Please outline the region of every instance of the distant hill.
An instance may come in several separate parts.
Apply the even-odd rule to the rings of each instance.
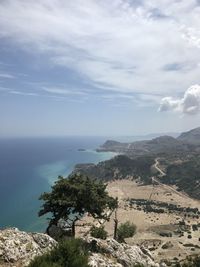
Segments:
[[[97,151],[109,151],[121,153],[131,156],[139,156],[149,154],[171,153],[184,152],[190,151],[191,147],[191,145],[175,138],[171,136],[162,136],[149,140],[139,141],[128,143],[121,143],[116,141],[110,140],[106,141]]]
[[[186,132],[183,132],[177,139],[184,142],[192,144],[196,144],[200,145],[200,127],[196,128]]]
[[[86,175],[90,177],[91,178],[101,179],[107,181],[109,181],[115,179],[121,179],[129,177],[127,176],[136,177],[134,178],[142,177],[143,182],[148,183],[150,182],[149,179],[151,175],[151,167],[154,163],[154,158],[150,156],[144,156],[133,159],[132,159],[125,155],[119,155],[109,160],[98,163],[97,165],[93,164],[78,164],[75,166],[74,173],[81,173]]]
[[[191,196],[200,199],[200,127],[181,134],[176,138],[167,135],[154,138],[150,140],[146,140],[130,142],[121,142],[112,140],[108,140],[96,151],[108,151],[117,152],[119,155],[109,160],[100,163],[96,165],[94,164],[78,164],[73,172],[79,172],[87,175],[93,178],[102,179],[108,181],[114,179],[120,179],[133,177],[138,179],[140,176],[140,181],[147,184],[151,182],[152,175],[156,175],[153,171],[153,166],[155,162],[155,159],[159,159],[159,163],[166,174],[162,179],[163,183],[175,185],[181,190],[185,191]]]
[[[98,149],[96,150],[99,151],[106,151],[121,152],[125,150],[129,147],[129,143],[123,143],[113,140],[108,140]]]
[[[124,136],[120,136],[110,137],[111,141],[113,139],[116,141],[123,143],[131,143],[136,141],[149,140],[162,136],[170,136],[176,138],[180,135],[180,133],[174,132],[167,132],[165,133],[154,133],[143,135]]]

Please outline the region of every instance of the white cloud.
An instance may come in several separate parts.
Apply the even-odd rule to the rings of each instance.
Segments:
[[[182,112],[180,113],[192,115],[196,114],[200,112],[200,85],[193,85],[187,89],[183,97],[178,99],[175,99],[171,97],[166,97],[161,100],[161,105],[160,103],[159,111],[171,111],[169,110],[175,111]]]
[[[31,93],[27,92],[19,91],[15,90],[11,90],[7,92],[10,94],[20,95],[27,96],[38,96],[38,94],[34,93],[29,92]]]
[[[5,79],[3,78],[8,79],[12,79],[16,77],[8,73],[0,73],[0,78],[1,78]]]
[[[66,1],[56,0],[28,0],[8,0],[0,2],[0,38],[9,38],[13,43],[33,53],[47,54],[51,63],[55,65],[60,65],[74,70],[83,76],[91,84],[96,87],[124,93],[161,94],[182,92],[179,88],[186,88],[195,83],[200,83],[199,68],[200,57],[199,48],[200,36],[199,32],[200,24],[199,15],[200,7],[196,4],[196,0],[184,0],[180,1],[168,0],[159,1],[153,0],[136,1],[122,0],[104,1],[94,0],[87,0],[83,2],[79,0],[70,0]],[[184,63],[184,68],[166,70],[166,66],[182,66]]]
[[[86,96],[87,94],[88,93],[80,91],[67,89],[66,88],[54,87],[47,87],[43,86],[42,89],[43,90],[46,92],[53,94],[62,95],[71,95]]]
[[[38,96],[38,94],[34,92],[30,92],[18,90],[13,89],[6,87],[4,87],[0,86],[0,92],[10,94],[16,95],[29,96]]]

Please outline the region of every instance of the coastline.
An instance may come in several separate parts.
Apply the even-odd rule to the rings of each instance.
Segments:
[[[85,165],[89,164],[93,164],[95,165],[101,162],[114,158],[118,153],[105,151],[97,152],[96,150],[92,149],[86,149],[83,151],[78,151],[77,149],[76,153],[80,153],[84,155],[85,153],[84,162],[82,163],[70,163],[69,165],[63,161],[61,162],[57,162],[50,164],[45,165],[42,167],[46,169],[44,170],[43,168],[43,174],[49,185],[49,189],[57,179],[58,175],[62,175],[65,179],[66,178],[75,170],[77,164]],[[34,224],[29,227],[30,231],[34,231],[32,229],[36,230],[38,232],[42,232],[46,229],[47,223],[45,217],[41,218],[42,217],[38,217],[38,220],[35,221]],[[93,158],[92,162],[87,161],[88,155],[95,155],[98,157],[94,158]],[[60,165],[60,169],[56,167]]]
[[[82,138],[40,139],[28,139],[20,140],[14,139],[6,141],[2,139],[1,146],[0,157],[3,159],[0,163],[0,176],[1,180],[0,197],[1,203],[6,203],[6,206],[1,209],[1,217],[0,228],[8,227],[16,227],[23,231],[36,232],[44,232],[47,224],[45,218],[38,218],[38,212],[42,203],[38,199],[41,193],[49,191],[52,185],[56,180],[59,174],[66,177],[73,171],[76,164],[81,163],[92,163],[96,164],[102,161],[108,160],[116,155],[113,153],[99,153],[94,150],[105,141],[99,138],[88,138],[82,137]],[[78,151],[80,147],[85,147],[85,151]],[[12,166],[12,168],[8,168],[8,166]]]
[[[67,160],[57,161],[56,161],[52,163],[43,165],[38,168],[37,171],[39,175],[40,176],[47,180],[50,186],[55,182],[59,174],[66,178],[69,175],[75,170],[76,165],[80,165],[95,164],[95,165],[101,162],[112,159],[113,158],[119,154],[119,153],[112,152],[108,151],[103,151],[99,152],[93,149],[86,149],[83,151],[73,151],[78,154],[82,153],[83,158],[82,156],[82,161],[78,161],[68,162]],[[90,159],[92,154],[93,155],[97,156],[91,160],[87,160],[89,155]]]

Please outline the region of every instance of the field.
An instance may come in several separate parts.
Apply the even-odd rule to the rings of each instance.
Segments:
[[[140,185],[139,182],[131,180],[116,180],[108,183],[108,192],[114,197],[118,197],[119,203],[119,207],[117,213],[119,224],[128,221],[133,222],[137,227],[137,232],[135,236],[126,240],[127,243],[132,244],[138,244],[143,246],[151,251],[152,255],[157,261],[166,260],[174,261],[183,259],[188,255],[200,253],[200,228],[199,219],[200,201],[195,200],[180,192],[176,191],[176,188],[160,184],[161,185]],[[111,238],[113,234],[114,220],[114,214],[112,214],[109,222],[105,222],[105,227]],[[89,226],[93,223],[99,224],[93,221],[91,217],[86,216],[83,221],[84,225],[88,225],[85,229],[89,230]],[[147,205],[155,210],[150,212],[145,210]],[[160,213],[160,206],[164,206],[164,212]],[[142,205],[140,200],[147,204]],[[79,233],[82,231],[80,226]]]

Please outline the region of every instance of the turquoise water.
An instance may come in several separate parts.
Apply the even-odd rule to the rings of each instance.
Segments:
[[[106,140],[106,138],[100,137],[69,137],[65,138],[42,138],[8,139],[0,139],[0,215],[0,228],[11,226],[17,227],[22,230],[29,231],[45,231],[47,224],[45,218],[38,218],[37,214],[41,204],[38,198],[42,192],[50,190],[50,187],[60,174],[65,177],[70,174],[76,164],[81,163],[97,163],[101,161],[109,159],[114,156],[114,154],[105,152],[99,153],[94,150]],[[85,149],[85,151],[77,151],[81,148]]]

